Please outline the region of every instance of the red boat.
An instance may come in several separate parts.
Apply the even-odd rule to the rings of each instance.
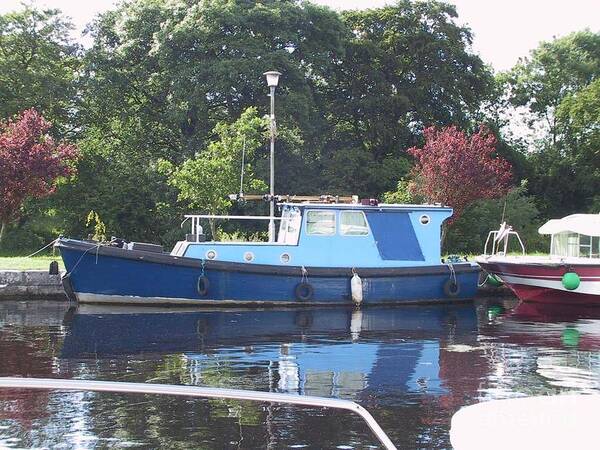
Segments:
[[[551,236],[550,254],[546,256],[527,256],[519,235],[504,223],[499,230],[490,232],[485,245],[484,254],[475,260],[488,274],[488,281],[492,283],[505,283],[523,302],[533,302],[559,304],[600,305],[600,214],[574,214],[561,219],[550,220],[539,229],[539,233]],[[508,255],[510,236],[515,237],[521,248],[522,255]]]

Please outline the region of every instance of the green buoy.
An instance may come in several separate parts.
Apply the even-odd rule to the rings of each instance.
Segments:
[[[502,285],[503,283],[496,275],[492,274],[488,274],[486,281],[486,283],[494,287],[498,287]]]
[[[488,308],[487,312],[488,318],[490,321],[501,315],[504,311],[503,307],[499,305],[493,305]]]
[[[580,335],[579,331],[573,327],[566,327],[562,334],[562,341],[565,346],[570,347],[577,347],[579,343]]]
[[[580,284],[580,278],[578,274],[574,272],[568,272],[563,275],[562,280],[562,285],[568,290],[574,290],[578,288]]]

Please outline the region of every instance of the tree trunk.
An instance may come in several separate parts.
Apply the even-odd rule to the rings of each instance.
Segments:
[[[0,250],[2,247],[4,234],[5,234],[6,227],[7,225],[5,221],[2,221],[0,225]]]

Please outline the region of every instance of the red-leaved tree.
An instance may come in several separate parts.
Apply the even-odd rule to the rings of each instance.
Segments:
[[[423,197],[430,202],[451,206],[454,211],[450,224],[461,216],[467,206],[479,199],[500,197],[508,193],[512,176],[510,163],[501,157],[494,157],[497,141],[493,134],[486,128],[482,126],[477,133],[469,136],[454,126],[441,128],[431,127],[424,130],[425,144],[423,148],[413,147],[407,151],[417,160],[413,170],[413,180],[412,187],[413,193]]]
[[[46,196],[54,191],[56,178],[70,175],[74,173],[73,163],[78,155],[77,149],[74,145],[56,143],[47,133],[51,125],[35,109],[30,109],[23,112],[17,119],[8,121],[0,124],[0,245],[7,224],[18,216],[22,203],[28,198],[38,198]]]

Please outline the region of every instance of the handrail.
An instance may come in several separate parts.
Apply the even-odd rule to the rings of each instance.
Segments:
[[[498,233],[499,235],[499,230],[489,231],[484,247],[484,256],[492,256],[499,254],[506,255],[508,248],[508,239],[510,235],[516,236],[521,248],[523,257],[526,254],[525,247],[518,233],[514,231],[510,230],[506,232],[504,237],[499,241],[497,239]],[[502,252],[497,251],[496,244],[500,244],[500,241],[505,241],[504,242],[504,251]],[[488,255],[488,247],[490,239],[492,239],[491,253]]]
[[[292,404],[322,407],[347,410],[357,414],[364,420],[385,448],[389,450],[397,449],[387,435],[367,410],[354,402],[347,400],[289,394],[231,389],[200,387],[196,386],[182,386],[161,384],[79,380],[38,378],[0,377],[0,388],[19,388],[49,390],[53,389],[85,391],[131,393],[169,395],[214,398],[225,398],[239,400]]]
[[[205,215],[185,215],[186,221],[188,218],[205,219],[225,219],[246,220],[281,220],[281,217],[272,216],[251,216],[229,215],[213,215],[207,214]]]
[[[201,225],[201,219],[219,219],[250,220],[281,220],[281,217],[259,216],[251,216],[229,215],[221,215],[203,214],[198,215],[184,215],[185,219],[181,222],[180,227],[183,228],[183,226],[188,219],[191,219],[191,234],[198,237],[203,234],[203,229]]]

